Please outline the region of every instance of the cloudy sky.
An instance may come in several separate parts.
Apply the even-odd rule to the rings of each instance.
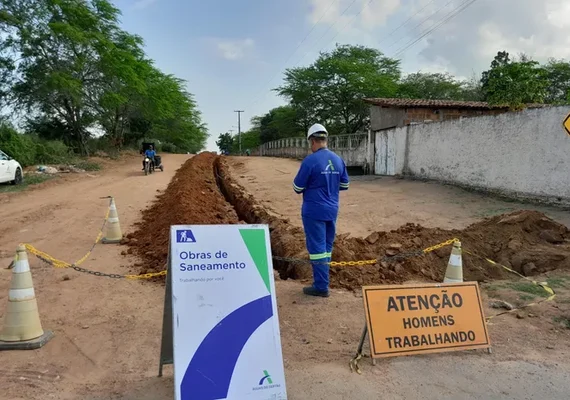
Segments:
[[[145,38],[147,54],[155,60],[159,68],[187,80],[189,89],[195,96],[211,135],[207,148],[214,151],[217,134],[233,129],[237,132],[237,118],[234,110],[245,110],[242,120],[242,130],[249,128],[249,119],[284,102],[269,90],[279,85],[285,68],[310,64],[321,50],[329,50],[336,43],[360,44],[377,48],[387,55],[401,59],[404,72],[423,71],[448,72],[461,77],[469,77],[487,68],[497,51],[505,49],[512,54],[523,52],[540,61],[553,57],[570,59],[570,1],[564,0],[205,0],[114,0],[123,13],[122,21],[125,29]]]

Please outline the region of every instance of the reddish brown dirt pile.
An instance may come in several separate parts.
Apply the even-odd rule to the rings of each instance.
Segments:
[[[129,246],[127,253],[136,255],[141,259],[142,263],[135,264],[141,273],[154,272],[163,270],[167,259],[170,226],[178,224],[238,224],[238,218],[233,208],[226,202],[215,181],[213,167],[216,153],[202,153],[186,161],[178,171],[163,194],[159,195],[151,207],[143,211],[142,222],[138,224],[136,231],[128,235],[124,242]]]
[[[541,213],[532,211],[522,211],[494,217],[472,225],[462,231],[454,230],[430,229],[414,224],[408,224],[389,232],[376,232],[365,238],[351,238],[341,235],[337,239],[333,253],[333,261],[342,261],[374,259],[420,250],[455,237],[461,240],[464,249],[504,264],[526,275],[532,275],[560,268],[570,268],[570,236],[567,228],[551,220]],[[383,261],[374,266],[356,267],[331,267],[331,286],[352,289],[359,288],[363,285],[400,282],[411,279],[442,281],[451,248],[449,246],[426,255],[399,260]],[[303,230],[293,226],[259,204],[254,197],[233,180],[224,161],[219,158],[216,163],[222,190],[242,219],[250,223],[266,223],[270,226],[273,255],[307,260],[308,256],[305,249]],[[464,275],[466,280],[502,279],[507,277],[509,273],[480,259],[464,253]],[[307,279],[311,277],[310,265],[276,260],[274,264],[282,278]]]
[[[410,223],[390,232],[376,232],[365,238],[354,238],[338,235],[333,254],[333,261],[346,261],[380,259],[376,265],[359,267],[352,266],[331,267],[331,286],[357,290],[364,285],[401,282],[412,279],[439,281],[443,279],[450,252],[450,246],[419,256],[402,259],[382,259],[420,250],[455,237],[460,239],[464,249],[504,264],[526,275],[533,275],[561,268],[570,269],[570,235],[567,228],[551,220],[541,213],[532,211],[521,211],[494,217],[472,225],[461,231],[430,229]],[[164,193],[159,196],[154,204],[143,213],[143,221],[135,232],[127,236],[126,241],[130,247],[128,253],[139,255],[143,263],[137,264],[142,273],[163,270],[166,261],[168,244],[169,226],[177,224],[235,224],[242,220],[247,222],[269,224],[273,255],[307,261],[303,230],[295,227],[258,203],[255,198],[233,180],[223,159],[211,153],[203,153],[185,162]],[[466,280],[502,279],[508,277],[507,271],[464,252],[464,276]],[[311,279],[311,266],[305,262],[292,262],[277,259],[273,264],[283,279]]]

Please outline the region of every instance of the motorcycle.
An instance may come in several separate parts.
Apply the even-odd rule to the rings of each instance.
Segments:
[[[144,169],[145,175],[151,174],[153,173],[155,168],[154,163],[149,157],[145,157],[144,162]]]

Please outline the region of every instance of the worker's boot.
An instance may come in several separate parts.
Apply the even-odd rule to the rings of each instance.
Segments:
[[[329,297],[329,291],[321,291],[312,286],[308,286],[303,288],[303,293],[306,295],[318,297]]]
[[[303,288],[303,293],[310,296],[325,297],[329,297],[329,292],[328,288],[329,284],[329,267],[328,263],[331,262],[329,258],[311,262],[313,271],[313,278],[314,282],[312,286],[307,287]]]

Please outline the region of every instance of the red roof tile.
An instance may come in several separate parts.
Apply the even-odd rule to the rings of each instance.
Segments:
[[[509,107],[503,106],[490,106],[487,102],[465,101],[443,100],[417,99],[389,98],[366,98],[364,101],[371,104],[380,106],[400,108],[412,108],[416,107],[437,108],[447,108],[470,109],[490,110],[493,109],[504,109]],[[528,104],[527,108],[538,108],[548,106],[543,104]]]

